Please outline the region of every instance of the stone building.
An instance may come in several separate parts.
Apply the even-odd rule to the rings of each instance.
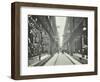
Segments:
[[[87,34],[89,33],[87,33],[88,31],[87,32],[88,28],[87,21],[88,23],[87,18],[79,17],[68,17],[66,18],[66,22],[63,38],[63,50],[65,50],[68,54],[73,55],[74,53],[78,53],[82,55],[83,56],[89,54],[87,52],[88,46],[87,48],[88,42],[88,38],[87,40],[88,36]]]
[[[54,55],[55,52],[56,54],[57,49],[57,45],[58,45],[56,37],[57,37],[57,31],[55,21],[55,17],[51,16],[53,17],[47,16],[42,16],[28,15],[28,53],[29,65],[36,62],[41,61],[43,59],[43,55],[46,59],[47,56],[47,58]]]

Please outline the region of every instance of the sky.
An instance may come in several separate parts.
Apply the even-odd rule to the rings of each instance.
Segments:
[[[62,17],[58,16],[60,17],[56,17],[56,24],[58,33],[59,39],[59,46],[62,47],[62,44],[64,31],[66,19],[66,17]]]

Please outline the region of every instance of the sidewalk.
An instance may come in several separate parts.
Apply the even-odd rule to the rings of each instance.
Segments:
[[[86,54],[83,58],[82,55],[83,54],[74,53],[72,57],[78,61],[83,64],[87,64],[88,62],[88,58],[87,60]]]
[[[66,53],[65,54],[73,63],[79,65],[77,64],[82,64],[79,62],[71,56]]]
[[[29,66],[39,66],[43,65],[46,61],[48,61],[51,56],[47,54],[46,54],[42,56],[41,55],[41,59],[40,61],[38,55],[36,58],[35,56],[33,60],[29,60],[31,61],[31,65]]]

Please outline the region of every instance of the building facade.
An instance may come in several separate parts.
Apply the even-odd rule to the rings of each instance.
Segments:
[[[82,55],[83,58],[85,55],[88,57],[88,50],[87,52],[88,48],[88,38],[87,40],[88,36],[88,32],[87,34],[88,30],[87,32],[88,28],[88,22],[87,18],[77,17],[67,17],[66,19],[65,32],[64,30],[63,41],[63,50],[65,50],[68,54],[73,55],[74,53],[78,53]]]
[[[40,16],[28,15],[28,61],[29,59],[28,64],[30,65],[37,62],[41,61],[43,58],[43,57],[47,58],[54,55],[55,52],[56,54],[58,44],[57,41],[56,36],[57,38],[57,31],[55,22],[55,18],[54,17],[46,16]]]

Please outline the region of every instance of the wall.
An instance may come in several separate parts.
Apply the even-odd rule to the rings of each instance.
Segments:
[[[100,0],[1,0],[0,3],[0,82],[17,82],[14,80],[10,79],[10,73],[11,67],[10,69],[11,63],[11,2],[14,1],[12,2],[17,1],[24,1],[43,3],[49,3],[62,4],[77,5],[83,5],[94,6],[98,6],[99,11],[98,14],[99,15],[98,18],[98,22],[100,22]],[[30,82],[41,82],[39,81],[44,82],[52,82],[50,81],[67,82],[65,81],[70,82],[68,81],[72,82],[76,81],[78,82],[82,81],[80,82],[86,82],[90,81],[95,82],[93,81],[98,82],[99,82],[100,78],[100,70],[99,71],[99,75],[87,76],[71,77],[56,78],[48,79],[42,79],[28,80]],[[98,36],[100,33],[100,28],[98,28]],[[100,47],[100,43],[98,43],[98,50]],[[98,42],[100,42],[100,38],[98,38]],[[22,82],[27,82],[27,80],[22,80],[24,81]],[[97,69],[100,69],[100,64],[99,63],[99,68]],[[100,53],[100,49],[98,53],[99,55]],[[100,56],[100,54],[98,57],[99,60]],[[97,61],[100,62],[100,60]],[[99,24],[98,27],[100,26]]]

